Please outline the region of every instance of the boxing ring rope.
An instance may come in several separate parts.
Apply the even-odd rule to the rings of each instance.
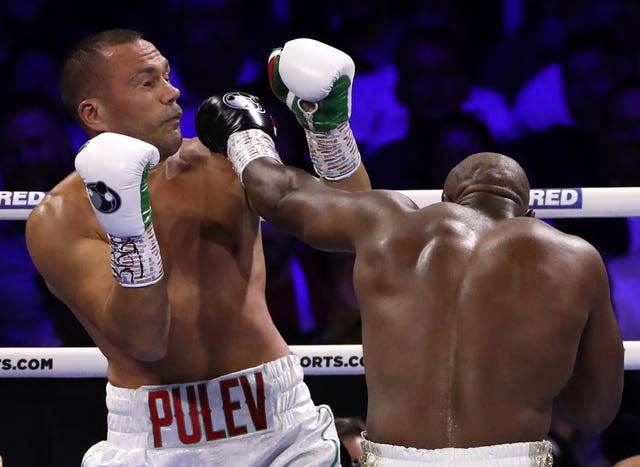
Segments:
[[[532,189],[530,207],[535,210],[538,218],[610,217],[627,217],[640,216],[640,187],[625,187],[595,188],[550,188]],[[0,377],[67,378],[106,378],[107,360],[97,347],[48,348],[44,347],[25,347],[21,348],[0,348]],[[318,345],[290,346],[291,351],[299,356],[306,375],[364,375],[364,364],[361,344],[348,345]],[[43,191],[0,191],[0,220],[25,220],[33,208],[47,195]],[[421,207],[440,201],[441,190],[399,190]],[[640,341],[625,341],[624,370],[640,370]]]
[[[640,187],[593,187],[591,188],[537,188],[530,191],[530,208],[535,209],[537,217],[542,218],[601,217],[625,217],[640,216]],[[45,197],[46,193],[39,191],[0,191],[0,220],[25,220],[33,208]],[[441,190],[397,190],[414,200],[417,205],[421,207],[440,201]]]
[[[40,348],[0,348],[0,377],[16,378],[106,378],[107,360],[97,347]],[[308,345],[290,346],[291,351],[299,357],[306,376],[329,375],[363,375],[365,370],[361,344],[352,345]],[[640,341],[624,341],[624,370],[640,370]]]

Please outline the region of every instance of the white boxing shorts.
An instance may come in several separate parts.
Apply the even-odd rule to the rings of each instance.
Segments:
[[[107,422],[107,440],[99,442],[87,451],[82,462],[82,467],[111,466],[133,467],[142,466],[177,466],[181,467],[214,466],[339,466],[339,442],[331,409],[325,405],[315,406],[311,399],[308,387],[303,381],[303,372],[298,356],[290,355],[265,364],[210,380],[180,384],[156,386],[145,386],[135,389],[118,388],[108,383],[106,388]]]
[[[366,439],[366,432],[363,432],[361,466],[366,467],[375,467],[462,466],[479,467],[483,466],[504,467],[546,467],[553,465],[552,446],[549,441],[527,442],[468,448],[420,449],[384,444],[375,443]]]

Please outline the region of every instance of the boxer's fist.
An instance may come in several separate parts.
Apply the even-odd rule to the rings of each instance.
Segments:
[[[159,163],[159,151],[153,145],[129,136],[107,132],[99,135],[88,141],[80,150],[75,160],[75,167],[86,186],[88,195],[96,216],[108,234],[111,251],[111,267],[114,278],[124,287],[145,287],[160,281],[164,273],[162,260],[152,224],[152,215],[147,177],[149,169]]]
[[[280,162],[273,140],[275,136],[275,127],[271,118],[266,112],[257,97],[241,92],[232,92],[212,96],[206,100],[199,106],[196,116],[196,132],[201,142],[212,151],[221,153],[228,157],[239,177],[241,183],[244,169],[251,161],[261,157],[270,157]]]
[[[345,53],[326,44],[310,39],[302,38],[289,41],[281,48],[274,49],[269,57],[268,70],[270,85],[275,95],[293,111],[298,121],[304,129],[313,165],[318,175],[329,180],[340,180],[351,176],[359,167],[362,160],[348,121],[351,113],[351,94],[355,68],[353,60]]]
[[[275,138],[275,128],[272,120],[257,97],[243,92],[231,92],[223,94],[216,94],[202,102],[197,111],[195,123],[197,135],[201,142],[212,151],[228,155],[227,148],[228,139],[234,132],[251,129],[259,129],[268,134],[271,138]]]
[[[281,48],[274,49],[269,57],[268,68],[270,86],[277,98],[285,103],[294,113],[299,123],[307,130],[326,132],[334,129],[340,124],[349,120],[351,112],[351,92],[355,69],[354,63],[349,55],[331,46],[312,39],[302,38],[289,41]],[[305,110],[301,105],[301,100],[314,104],[311,110]]]
[[[151,223],[152,217],[147,180],[148,170],[159,163],[159,153],[156,147],[141,140],[120,134],[105,132],[88,141],[80,150],[75,159],[75,167],[86,186],[88,195],[95,213],[106,232],[117,237],[140,236]]]

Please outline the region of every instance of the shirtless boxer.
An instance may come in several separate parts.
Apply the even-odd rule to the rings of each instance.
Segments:
[[[623,380],[623,345],[611,305],[607,273],[597,250],[583,239],[563,233],[528,215],[529,188],[527,176],[515,160],[496,153],[473,154],[451,170],[445,182],[442,202],[419,209],[412,200],[397,192],[384,190],[350,193],[328,188],[303,171],[277,163],[270,157],[253,158],[251,139],[276,152],[268,134],[257,129],[244,130],[222,125],[209,130],[229,137],[227,156],[241,173],[250,202],[257,213],[281,229],[322,250],[355,252],[354,285],[361,311],[368,400],[366,439],[363,443],[363,465],[549,465],[552,461],[549,442],[543,441],[555,416],[584,433],[598,433],[611,422],[620,404]]]
[[[32,259],[54,293],[69,306],[108,360],[107,406],[109,411],[107,440],[92,447],[84,456],[83,466],[286,465],[337,465],[338,440],[330,408],[312,404],[299,362],[275,328],[265,304],[265,270],[260,231],[260,218],[249,208],[244,191],[229,161],[220,154],[213,154],[196,139],[182,140],[180,128],[181,109],[177,102],[180,92],[169,80],[169,63],[153,45],[131,30],[111,30],[97,34],[76,47],[65,63],[62,78],[62,98],[90,138],[75,160],[77,171],[59,183],[32,213],[27,222],[27,241]],[[311,69],[326,74],[324,101],[314,104],[320,109],[331,103],[344,117],[341,128],[347,127],[354,66],[347,54],[320,43],[305,43],[304,53],[288,61],[288,76]],[[368,178],[356,150],[349,166],[333,183],[342,188],[369,188]],[[338,94],[331,88],[334,80],[343,84]],[[240,104],[247,97],[236,94]],[[310,136],[323,138],[323,131]]]

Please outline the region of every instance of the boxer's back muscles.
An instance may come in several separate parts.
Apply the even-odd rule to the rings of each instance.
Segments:
[[[560,232],[535,219],[520,217],[496,222],[472,209],[449,203],[441,203],[419,211],[389,210],[377,229],[356,246],[357,260],[354,272],[354,282],[362,310],[366,373],[369,391],[368,434],[377,442],[422,448],[467,447],[542,439],[547,434],[555,396],[560,393],[556,410],[587,431],[603,429],[619,403],[617,389],[607,386],[617,371],[620,357],[619,336],[610,304],[606,272],[597,251],[585,241]],[[575,381],[562,393],[576,366],[581,366],[582,381]]]
[[[365,371],[368,392],[367,439],[373,442],[423,449],[484,446],[518,442],[539,442],[549,431],[552,418],[562,420],[581,432],[599,433],[611,422],[620,404],[624,371],[622,342],[611,305],[607,274],[599,253],[587,241],[563,233],[542,222],[529,217],[529,179],[514,159],[495,153],[473,153],[452,169],[444,183],[442,202],[420,209],[407,197],[395,191],[379,190],[363,193],[348,193],[324,188],[306,173],[266,160],[253,160],[244,171],[248,196],[253,207],[267,220],[321,250],[355,252],[354,286],[361,312]]]

